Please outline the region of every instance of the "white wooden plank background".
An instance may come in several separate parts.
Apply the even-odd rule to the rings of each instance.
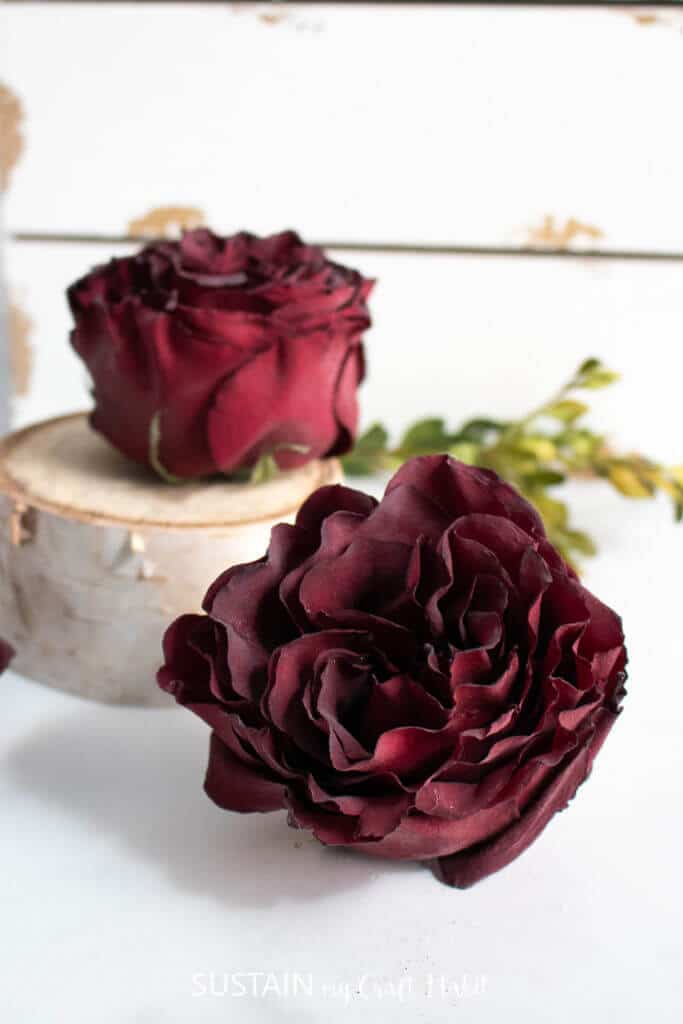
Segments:
[[[477,6],[154,4],[28,4],[0,8],[2,77],[24,105],[26,144],[7,195],[6,220],[12,232],[125,235],[131,222],[161,205],[199,207],[216,229],[270,231],[289,224],[320,241],[448,244],[460,246],[522,246],[543,237],[606,250],[683,251],[683,135],[680,130],[680,103],[683,92],[683,34],[675,13],[650,7],[647,14],[611,7],[590,8]]]
[[[683,376],[683,307],[679,264],[544,257],[415,256],[359,253],[337,254],[379,282],[371,302],[375,325],[366,337],[369,374],[361,392],[364,423],[380,418],[396,431],[420,415],[441,414],[455,422],[481,412],[504,417],[523,413],[551,394],[587,355],[597,355],[624,373],[624,380],[609,391],[592,393],[596,423],[611,431],[619,445],[638,447],[680,464],[683,429],[680,383]],[[11,297],[33,323],[28,339],[35,359],[29,394],[14,399],[15,424],[90,406],[86,373],[67,343],[70,319],[63,293],[66,285],[94,264],[132,247],[70,243],[13,243],[8,249]]]
[[[11,407],[14,425],[88,406],[86,374],[69,347],[65,286],[95,263],[132,250],[130,244],[77,242],[76,235],[124,237],[151,208],[195,206],[216,229],[272,231],[288,223],[316,241],[520,249],[530,243],[683,256],[682,18],[674,8],[360,7],[356,5],[46,4],[0,5],[0,79],[22,102],[24,148],[5,195],[6,226],[14,236],[2,253],[10,300],[14,363],[22,378]],[[14,977],[3,989],[13,1024],[53,1013],[55,990],[75,1020],[90,1019],[95,1001],[105,1020],[226,1020],[227,1002],[199,1005],[190,997],[190,970],[285,967],[344,977],[358,968],[401,980],[407,971],[487,971],[493,982],[485,1002],[461,1007],[468,1019],[498,1020],[504,1012],[544,1023],[551,1004],[563,1022],[610,1005],[625,1023],[653,1013],[661,1023],[680,1017],[680,972],[676,971],[678,836],[669,818],[680,797],[675,700],[676,580],[682,535],[668,521],[669,509],[622,505],[606,486],[576,487],[576,521],[595,534],[603,555],[590,564],[588,582],[624,613],[632,654],[632,691],[623,725],[586,793],[514,868],[452,904],[426,873],[385,870],[371,880],[364,865],[301,849],[278,821],[229,821],[196,799],[205,740],[157,729],[159,778],[148,780],[150,730],[140,722],[54,704],[11,674],[8,762],[17,868],[4,873],[28,899],[8,902]],[[624,448],[637,447],[670,462],[682,462],[683,265],[675,260],[393,254],[353,250],[331,253],[378,279],[367,346],[370,373],[362,391],[363,421],[382,419],[396,431],[418,415],[442,414],[454,422],[480,412],[514,416],[543,399],[590,353],[625,373],[621,385],[591,396],[596,421]],[[294,911],[296,943],[263,942],[276,906]],[[364,1020],[415,1020],[415,1005],[355,1003]],[[254,1023],[300,1010],[264,1001],[238,1006]],[[625,857],[593,841],[596,822],[608,820]],[[430,1020],[452,1020],[454,1005],[429,1002],[423,1008]],[[337,908],[345,924],[321,946],[318,936]],[[0,329],[0,431],[8,353]],[[363,890],[362,929],[346,911],[360,884]],[[348,1007],[326,1002],[319,1019],[349,1019]],[[195,817],[170,835],[182,799]],[[639,767],[657,761],[658,783],[653,792]],[[276,862],[287,872],[288,886],[267,886]],[[47,982],[35,985],[35,963],[45,961]],[[416,929],[407,883],[423,912]],[[56,840],[27,846],[22,837],[36,833]],[[63,896],[46,916],[44,900],[58,890]],[[665,854],[653,879],[652,844]],[[231,863],[241,880],[237,890],[226,883]],[[167,764],[177,765],[178,785],[169,787]],[[572,956],[583,949],[579,984]],[[19,241],[22,232],[53,240]],[[147,955],[161,934],[161,955]],[[76,978],[74,963],[94,968]],[[637,982],[624,986],[624,967]]]

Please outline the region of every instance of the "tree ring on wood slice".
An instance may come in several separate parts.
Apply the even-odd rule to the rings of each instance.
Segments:
[[[163,705],[170,701],[155,684],[164,630],[177,614],[198,610],[209,584],[227,567],[263,556],[273,524],[293,521],[301,504],[317,487],[342,481],[341,467],[336,459],[316,460],[261,484],[240,484],[219,479],[170,485],[156,478],[149,470],[131,463],[90,428],[86,413],[40,422],[0,441],[0,635],[17,650],[13,668],[33,679],[82,696],[106,702]]]

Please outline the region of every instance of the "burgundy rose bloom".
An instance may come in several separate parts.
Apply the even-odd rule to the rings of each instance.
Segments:
[[[275,526],[266,558],[227,570],[210,588],[205,601],[206,616],[184,615],[168,629],[159,684],[208,723],[213,731],[206,789],[216,804],[235,811],[289,810],[290,824],[311,830],[320,841],[390,858],[438,859],[437,871],[448,884],[465,887],[506,865],[530,844],[588,775],[594,758],[617,715],[624,688],[626,656],[620,618],[586,590],[549,542],[536,511],[496,474],[437,456],[412,459],[393,477],[380,504],[363,493],[340,486],[318,489],[301,508],[295,526]]]
[[[305,245],[294,231],[261,238],[244,232],[225,239],[201,228],[185,234],[182,240],[153,243],[132,257],[109,261],[69,287],[67,295],[76,325],[70,339],[93,377],[95,406],[91,424],[131,459],[180,477],[200,477],[218,472],[229,473],[254,464],[262,454],[273,454],[281,468],[290,468],[316,457],[342,453],[350,449],[357,425],[356,390],[363,376],[362,334],[370,323],[366,301],[373,284],[355,271],[328,261],[320,248]]]

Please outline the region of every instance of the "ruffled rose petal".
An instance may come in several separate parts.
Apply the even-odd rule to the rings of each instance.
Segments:
[[[320,488],[307,498],[299,510],[296,521],[297,526],[309,532],[319,539],[327,519],[337,513],[346,512],[365,518],[377,507],[378,503],[374,498],[360,491],[341,485],[327,485]]]
[[[533,537],[546,537],[542,521],[534,508],[511,487],[490,471],[465,465],[447,456],[434,455],[417,457],[408,461],[394,476],[387,487],[387,495],[395,489],[408,485],[431,497],[444,511],[450,521],[470,513],[488,513],[496,516],[502,521],[509,520]]]
[[[204,785],[208,796],[219,806],[225,809],[240,812],[267,812],[285,808],[285,788],[277,779],[270,777],[262,770],[256,770],[237,758],[214,733],[211,738],[209,761]]]
[[[599,720],[594,737],[590,744],[580,749],[562,769],[542,793],[525,811],[521,818],[491,839],[483,841],[473,849],[468,849],[440,858],[435,866],[436,873],[446,884],[459,888],[467,888],[483,878],[500,870],[525,851],[543,830],[554,815],[565,808],[589,773],[595,756],[616,717],[605,711]]]
[[[359,531],[366,538],[380,540],[391,540],[413,546],[422,536],[436,543],[449,524],[448,515],[428,496],[410,485],[406,485],[386,492],[382,501],[367,518]]]
[[[404,816],[396,829],[379,842],[365,843],[357,849],[372,856],[396,860],[431,860],[478,843],[486,836],[507,826],[517,815],[516,801],[511,797],[507,802],[483,810],[459,820],[449,820],[422,813],[412,813]]]
[[[212,624],[208,618],[194,614],[188,614],[178,618],[167,629],[163,639],[163,648],[165,663],[159,670],[157,678],[160,687],[173,695],[183,703],[187,702],[186,697],[192,700],[210,699],[210,667],[196,646],[196,641],[212,635]]]
[[[292,739],[298,747],[320,760],[327,748],[327,741],[318,729],[313,728],[304,703],[304,690],[313,685],[328,663],[340,660],[352,663],[357,659],[367,657],[367,639],[365,635],[349,631],[331,631],[305,635],[280,648],[272,655],[268,685],[262,703],[264,713],[275,726]],[[348,690],[348,678],[340,676],[345,685]]]
[[[321,613],[327,621],[334,618],[334,611],[352,609],[379,613],[390,596],[401,592],[412,554],[412,546],[391,541],[371,541],[359,536],[357,540],[352,539],[338,556],[325,560],[321,558],[314,561],[299,583],[299,598],[310,621],[314,622]]]
[[[310,459],[347,449],[356,426],[357,412],[350,397],[339,396],[340,386],[355,391],[358,376],[343,372],[349,349],[349,338],[345,335],[311,334],[293,341],[279,337],[271,347],[259,353],[235,375],[224,379],[214,397],[207,418],[207,437],[214,464],[222,471],[228,473],[243,465],[252,465],[262,454],[272,453],[281,468],[293,468]],[[336,414],[341,403],[350,421],[341,425]]]
[[[445,727],[448,721],[448,713],[438,701],[408,675],[399,675],[376,683],[370,690],[363,708],[362,723],[362,732],[366,745],[374,745],[380,736],[403,726],[416,726],[436,730]]]
[[[409,794],[402,792],[379,797],[337,796],[327,793],[310,779],[306,797],[302,798],[290,788],[287,792],[286,800],[290,813],[290,823],[298,827],[312,831],[318,840],[326,845],[347,845],[354,842],[375,844],[398,828],[410,802]]]

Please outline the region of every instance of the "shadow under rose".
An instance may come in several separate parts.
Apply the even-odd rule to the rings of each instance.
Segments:
[[[40,799],[59,806],[94,829],[99,837],[108,834],[169,873],[179,885],[230,905],[266,906],[288,901],[314,900],[336,890],[367,885],[382,872],[415,870],[415,866],[380,861],[345,851],[322,847],[309,833],[288,828],[284,813],[240,815],[224,812],[212,804],[202,789],[209,735],[206,727],[174,709],[162,710],[99,707],[84,704],[76,713],[36,730],[10,752],[7,765],[17,785]]]

